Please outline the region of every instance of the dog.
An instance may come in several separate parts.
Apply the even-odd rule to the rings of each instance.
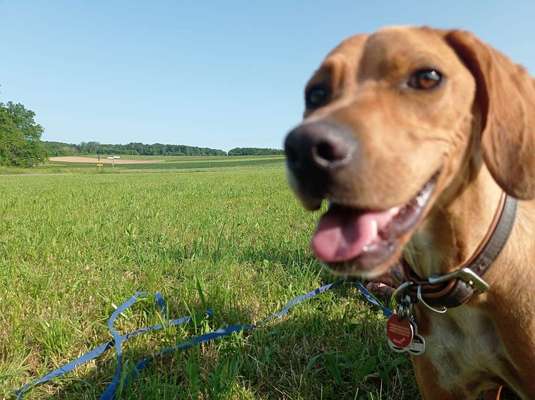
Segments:
[[[477,399],[480,394],[496,400],[503,385],[523,399],[535,399],[535,82],[523,67],[514,64],[508,58],[467,31],[434,29],[426,27],[388,27],[369,35],[363,34],[348,38],[330,52],[306,85],[304,120],[286,135],[285,146],[289,184],[307,210],[319,210],[324,200],[330,204],[312,236],[311,247],[317,258],[338,274],[371,279],[387,275],[395,268],[405,284],[399,294],[397,312],[409,321],[425,343],[425,352],[411,357],[421,396],[427,400]],[[398,261],[403,262],[405,274],[399,274]]]

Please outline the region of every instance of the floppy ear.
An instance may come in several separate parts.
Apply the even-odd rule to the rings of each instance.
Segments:
[[[482,129],[481,144],[484,161],[495,180],[509,195],[521,199],[535,199],[535,81],[524,68],[511,62],[506,56],[489,46],[483,43],[472,34],[465,31],[450,31],[444,37],[474,76],[477,85],[476,100],[479,104],[482,115]]]

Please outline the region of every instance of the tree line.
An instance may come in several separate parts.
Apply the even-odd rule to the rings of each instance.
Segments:
[[[284,154],[284,151],[280,149],[262,148],[238,148],[240,147],[229,150],[228,155],[231,156],[255,155],[280,155]]]
[[[98,142],[83,142],[79,144],[73,144],[49,141],[43,142],[48,156],[69,156],[85,154],[100,154],[107,155],[111,154],[124,155],[151,155],[164,156],[168,155],[189,156],[223,156],[227,154],[222,150],[200,147],[181,145],[155,143],[155,144],[132,143],[124,144],[102,144]]]
[[[66,156],[96,154],[108,155],[112,154],[123,155],[149,155],[164,156],[168,155],[179,156],[222,156],[273,155],[284,154],[283,150],[278,149],[260,148],[233,148],[228,153],[222,150],[200,147],[181,145],[155,143],[155,144],[132,143],[126,144],[102,144],[98,142],[83,142],[79,144],[72,144],[60,142],[48,141],[44,141],[44,146],[48,156]]]
[[[40,141],[43,130],[42,126],[35,122],[35,113],[19,103],[8,102],[0,104],[0,166],[15,166],[30,167],[43,162],[50,156],[69,156],[85,154],[120,155],[147,155],[164,156],[168,155],[191,156],[239,156],[270,155],[283,154],[283,150],[264,148],[233,148],[228,153],[223,150],[192,146],[156,143],[152,144],[135,143],[121,144],[103,144],[93,141],[77,144],[49,141]]]

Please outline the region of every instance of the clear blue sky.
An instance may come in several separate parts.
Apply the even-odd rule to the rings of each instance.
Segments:
[[[280,147],[285,132],[299,121],[302,110],[302,90],[304,83],[326,53],[343,38],[354,33],[375,31],[380,26],[396,24],[427,24],[444,28],[459,27],[471,30],[535,72],[535,1],[356,1],[295,1],[289,0],[189,1],[50,1],[0,0],[0,101],[20,101],[37,113],[37,119],[45,128],[44,139],[76,143],[93,140],[104,143],[155,142],[204,146],[228,150],[235,146]]]

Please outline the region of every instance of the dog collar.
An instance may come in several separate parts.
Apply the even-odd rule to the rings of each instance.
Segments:
[[[500,199],[500,204],[486,235],[472,256],[455,271],[439,276],[432,276],[426,279],[419,277],[410,267],[405,260],[402,260],[406,283],[401,285],[399,289],[404,286],[406,290],[396,290],[399,294],[408,295],[412,303],[421,302],[436,311],[443,312],[449,308],[457,307],[467,302],[477,293],[485,292],[489,287],[482,277],[499,255],[504,247],[510,235],[515,220],[517,205],[517,200],[503,193]],[[441,311],[432,307],[442,307]]]

